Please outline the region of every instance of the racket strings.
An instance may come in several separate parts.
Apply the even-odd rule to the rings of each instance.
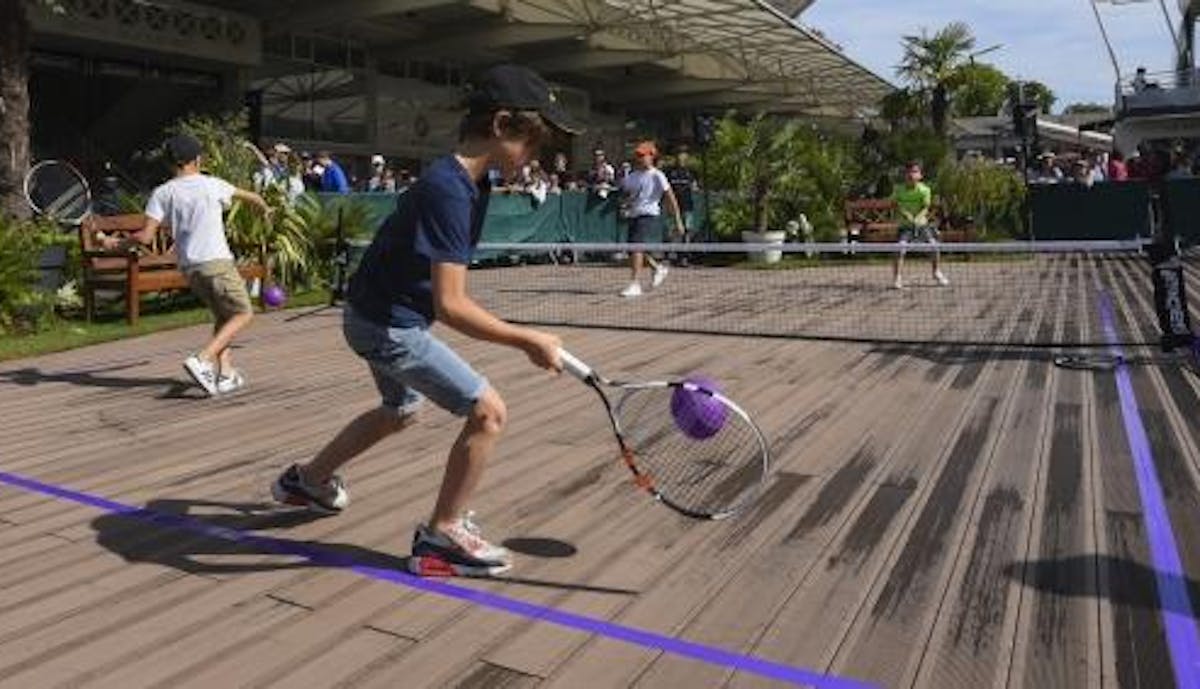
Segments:
[[[75,221],[81,219],[90,209],[90,194],[85,181],[80,174],[68,165],[60,162],[48,162],[37,166],[31,171],[27,186],[28,200],[30,204],[38,213],[57,220]]]
[[[760,433],[747,419],[717,399],[704,399],[706,411],[719,417],[720,423],[712,423],[699,432],[688,428],[689,419],[681,417],[671,409],[675,388],[652,388],[628,392],[619,405],[618,416],[624,437],[633,452],[635,463],[663,498],[684,510],[710,515],[727,514],[754,497],[765,476],[766,460]]]

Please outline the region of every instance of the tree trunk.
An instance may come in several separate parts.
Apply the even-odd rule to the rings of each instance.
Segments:
[[[30,30],[25,0],[0,0],[0,214],[26,218],[30,212],[24,199],[23,183],[30,164],[29,79],[29,48]]]
[[[931,98],[931,113],[932,125],[935,132],[940,135],[945,135],[946,131],[948,108],[949,108],[947,87],[940,83],[934,87]]]

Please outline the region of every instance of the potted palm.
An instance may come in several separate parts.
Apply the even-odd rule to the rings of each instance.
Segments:
[[[739,236],[743,242],[755,244],[784,244],[787,232],[781,227],[771,227],[775,208],[782,197],[786,179],[795,172],[794,141],[798,129],[796,124],[760,114],[747,121],[741,121],[731,115],[722,120],[716,131],[713,144],[707,153],[708,183],[710,188],[722,190],[722,203],[713,216],[719,234],[723,236]],[[781,252],[751,252],[751,259],[772,262],[780,260]]]

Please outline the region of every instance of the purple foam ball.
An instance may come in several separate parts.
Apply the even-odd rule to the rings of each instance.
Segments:
[[[696,440],[706,440],[717,434],[727,421],[729,411],[727,407],[704,392],[678,387],[673,392],[671,402],[671,411],[677,427],[687,436]],[[703,389],[720,393],[720,388],[713,379],[702,376],[693,376],[684,380]]]
[[[263,295],[263,301],[265,305],[271,308],[278,308],[284,305],[286,301],[286,294],[282,288],[277,285],[271,285],[264,290]]]

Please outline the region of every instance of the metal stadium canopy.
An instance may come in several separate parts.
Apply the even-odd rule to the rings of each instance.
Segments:
[[[794,21],[766,0],[346,0],[337,3],[315,0],[293,3],[279,21],[294,28],[338,28],[360,36],[365,33],[380,54],[401,59],[453,58],[472,64],[507,58],[530,64],[557,79],[588,88],[599,100],[634,111],[669,111],[739,107],[845,117],[875,104],[893,86],[841,52],[837,47]]]

